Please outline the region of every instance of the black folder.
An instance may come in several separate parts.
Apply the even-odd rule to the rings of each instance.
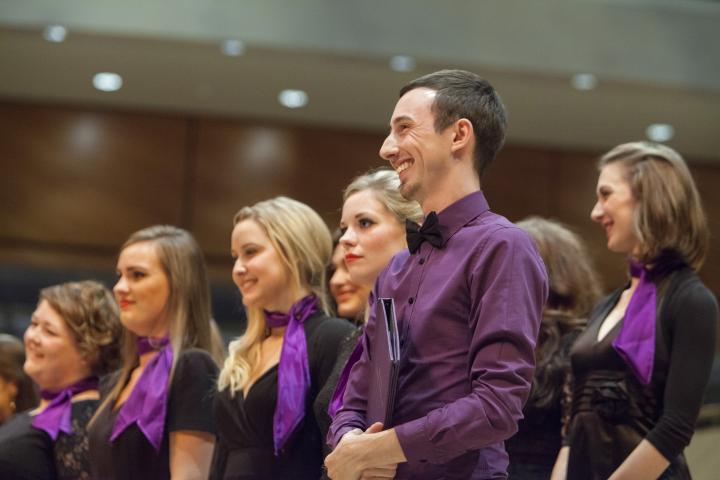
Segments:
[[[379,298],[376,302],[376,333],[370,348],[370,355],[371,379],[369,383],[366,417],[368,427],[376,422],[382,422],[385,429],[392,428],[392,416],[395,404],[400,357],[399,337],[393,298]]]

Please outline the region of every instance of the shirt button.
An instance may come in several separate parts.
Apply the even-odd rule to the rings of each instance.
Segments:
[[[410,297],[408,301],[408,303],[412,305],[414,302],[414,298],[412,297]]]
[[[419,264],[422,265],[425,263],[425,259],[424,258],[420,258],[419,260]]]

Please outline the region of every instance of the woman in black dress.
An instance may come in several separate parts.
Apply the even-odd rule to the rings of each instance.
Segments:
[[[235,260],[232,272],[233,279],[242,294],[248,320],[245,334],[231,343],[229,356],[220,374],[214,408],[218,437],[211,477],[221,479],[317,479],[321,476],[322,454],[322,436],[312,409],[318,391],[323,387],[335,363],[340,342],[352,329],[350,322],[327,316],[328,303],[325,275],[331,252],[331,238],[325,223],[310,207],[289,198],[277,197],[240,210],[235,217],[230,249]]]
[[[98,479],[134,479],[205,478],[209,470],[215,438],[215,429],[211,414],[212,396],[220,359],[212,357],[210,352],[222,351],[213,342],[211,331],[210,294],[202,252],[192,236],[184,230],[169,226],[154,226],[135,232],[123,245],[117,263],[118,280],[113,290],[120,309],[120,318],[124,328],[122,343],[122,368],[109,381],[108,392],[89,427],[92,476]]]
[[[23,344],[18,338],[8,334],[0,334],[0,426],[14,415],[36,407],[38,403],[38,397],[32,381],[23,370],[25,355]]]
[[[601,158],[596,203],[590,216],[605,229],[608,250],[626,255],[630,263],[631,280],[599,303],[591,315],[589,325],[571,349],[572,378],[572,413],[565,447],[560,451],[553,478],[584,479],[684,479],[691,478],[682,452],[692,436],[713,360],[718,308],[714,297],[695,274],[702,264],[708,247],[708,229],[697,190],[682,156],[666,146],[645,142],[619,145]]]
[[[92,281],[67,283],[43,289],[40,293],[39,302],[24,336],[26,355],[24,370],[41,388],[42,401],[36,410],[16,415],[0,429],[0,479],[90,479],[88,440],[86,426],[99,403],[98,377],[116,368],[119,358],[117,346],[121,330],[117,308],[110,292],[99,283]]]
[[[519,227],[528,233],[536,244],[547,271],[549,282],[549,295],[545,306],[536,349],[536,367],[531,392],[523,412],[524,418],[518,423],[518,433],[504,443],[510,460],[508,473],[511,479],[526,480],[546,480],[550,477],[556,457],[561,447],[561,429],[564,410],[562,388],[570,369],[569,352],[574,341],[585,326],[590,311],[599,298],[600,290],[596,274],[586,250],[577,236],[559,223],[537,217],[532,217],[516,223]]]

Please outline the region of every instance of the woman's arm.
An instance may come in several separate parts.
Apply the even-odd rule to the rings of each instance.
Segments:
[[[570,447],[568,446],[563,446],[559,452],[551,474],[551,480],[565,480],[567,475],[567,469]]]
[[[714,353],[718,308],[713,295],[700,282],[692,283],[688,282],[673,292],[663,308],[658,327],[663,329],[670,338],[670,361],[663,399],[663,410],[656,425],[611,476],[611,480],[626,479],[655,479],[669,466],[670,460],[676,458],[690,442],[709,376]]]
[[[172,480],[207,479],[211,468],[215,441],[215,424],[213,416],[214,380],[217,376],[218,369],[208,352],[193,349],[184,352],[178,360],[170,392],[167,414],[167,428],[169,439],[169,466]]]
[[[169,436],[169,456],[171,480],[204,480],[208,478],[215,442],[215,436],[207,432],[189,431],[172,431]]]
[[[657,479],[665,470],[668,466],[670,462],[647,440],[643,440],[639,444],[611,476],[608,480],[614,480],[635,479],[642,480],[644,479],[653,480]]]

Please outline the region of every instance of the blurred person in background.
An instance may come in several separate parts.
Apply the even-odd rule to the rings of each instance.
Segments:
[[[504,443],[510,459],[508,474],[510,479],[525,480],[547,480],[550,476],[558,453],[561,447],[561,432],[563,414],[568,415],[567,409],[568,403],[563,396],[563,386],[570,370],[569,351],[574,341],[586,325],[588,315],[600,296],[598,277],[586,250],[578,236],[558,222],[537,217],[531,217],[520,221],[516,225],[528,233],[537,246],[547,271],[549,283],[549,294],[543,312],[536,352],[536,367],[529,398],[523,410],[524,418],[518,422],[518,432]]]
[[[328,286],[335,308],[336,313],[340,318],[344,318],[356,325],[361,325],[364,321],[364,317],[369,294],[370,290],[361,285],[355,284],[352,280],[345,261],[345,254],[343,246],[338,242],[343,232],[338,228],[333,235],[333,253],[328,270]]]
[[[0,425],[4,424],[16,413],[20,413],[38,406],[38,396],[32,381],[23,370],[25,359],[24,347],[22,341],[11,335],[5,334],[0,334]]]
[[[173,226],[159,225],[139,230],[130,236],[121,249],[117,263],[117,281],[113,290],[120,309],[120,319],[124,328],[122,338],[122,367],[109,381],[103,401],[89,427],[92,477],[100,479],[167,479],[204,478],[208,475],[215,439],[215,427],[212,418],[211,406],[222,346],[216,345],[220,338],[212,333],[210,292],[203,254],[193,237],[185,230]]]
[[[93,281],[62,283],[41,290],[38,303],[24,337],[26,357],[24,371],[39,385],[42,399],[37,409],[17,415],[0,428],[0,478],[15,479],[90,479],[88,448],[87,424],[98,406],[100,396],[98,389],[99,377],[114,370],[119,364],[118,342],[121,330],[117,307],[111,293],[100,283]]]
[[[634,142],[617,146],[600,159],[596,201],[590,217],[602,227],[606,235],[608,249],[625,257],[629,271],[629,280],[594,307],[587,327],[571,349],[572,383],[572,412],[565,441],[553,472],[554,479],[689,479],[690,475],[683,452],[691,440],[713,361],[718,315],[717,301],[697,275],[706,255],[709,239],[706,217],[693,179],[683,158],[670,147],[648,142]]]

